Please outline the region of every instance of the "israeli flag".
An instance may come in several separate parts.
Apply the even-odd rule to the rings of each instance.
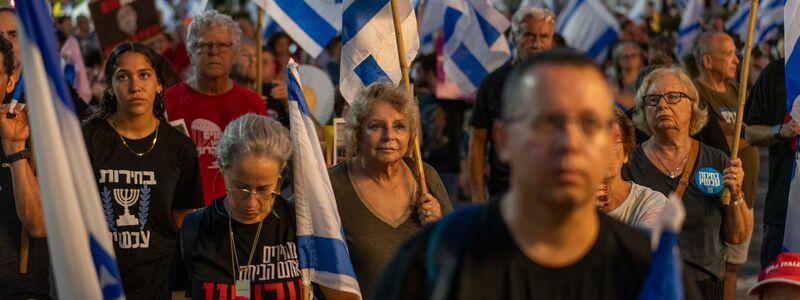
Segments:
[[[778,34],[780,27],[784,22],[784,6],[786,2],[785,0],[766,0],[759,5],[758,16],[757,29],[754,35],[753,46],[759,45],[774,37]]]
[[[288,101],[293,149],[293,166],[297,231],[297,242],[300,267],[303,273],[304,286],[312,282],[334,289],[360,295],[360,290],[344,238],[342,226],[329,177],[315,128],[312,115],[304,98],[302,87],[296,63],[290,59],[287,68],[287,77]]]
[[[443,28],[443,20],[445,4],[445,1],[439,0],[428,0],[424,3],[423,14],[420,21],[418,30],[420,39],[419,53],[433,53],[436,49],[434,38],[437,33]],[[420,2],[415,5],[417,13],[420,8]]]
[[[686,214],[685,209],[681,201],[675,194],[671,194],[652,232],[651,239],[652,246],[654,250],[649,271],[641,290],[638,299],[643,300],[683,300],[685,296],[681,272],[681,261],[677,242]]]
[[[725,24],[725,30],[733,34],[738,36],[740,40],[745,41],[747,37],[748,31],[748,22],[750,15],[750,9],[751,5],[747,2],[742,2],[736,12],[730,17],[728,19]],[[761,1],[760,5],[764,3]]]
[[[640,26],[644,20],[646,16],[646,12],[647,4],[650,0],[634,0],[633,4],[627,16],[631,20]]]
[[[402,79],[390,0],[345,0],[342,27],[342,44],[340,86],[341,94],[348,103],[353,101],[361,90],[372,83],[385,80],[398,84]],[[397,0],[397,4],[403,33],[403,40],[406,52],[401,55],[406,61],[409,66],[417,54],[419,43],[416,20],[411,0]]]
[[[82,132],[61,67],[59,54],[49,10],[44,1],[18,1],[16,8],[19,37],[23,68],[26,77],[25,84],[32,124],[30,125],[37,162],[36,166],[47,230],[47,236],[51,257],[56,258],[51,260],[59,299],[119,299],[124,298],[120,277],[93,173],[84,143]]]
[[[443,17],[444,23],[444,70],[447,75],[458,87],[463,94],[468,94],[476,90],[484,77],[504,64],[510,56],[509,46],[503,33],[510,27],[509,21],[484,0],[445,0],[446,5]]]
[[[336,36],[341,28],[342,20],[342,4],[329,1],[330,0],[267,0],[266,11],[279,26],[288,34],[308,53],[314,58],[318,56],[332,38]]]
[[[800,1],[788,1],[784,11],[785,25],[784,23],[785,43],[785,79],[787,94],[787,110],[793,120],[800,121]],[[788,200],[783,248],[784,252],[800,252],[800,219],[796,216],[800,216],[800,152],[796,151],[793,171]],[[798,139],[795,139],[795,146],[798,144]],[[795,147],[795,150],[800,149],[800,147]]]
[[[562,35],[570,46],[583,51],[589,56],[599,63],[603,63],[611,46],[616,42],[621,32],[618,23],[602,3],[597,0],[571,0],[558,17],[557,26],[557,32]]]
[[[685,56],[691,53],[692,51],[695,40],[701,31],[701,17],[704,11],[704,5],[703,0],[689,0],[687,8],[683,14],[679,27],[675,50],[675,54],[679,61]]]

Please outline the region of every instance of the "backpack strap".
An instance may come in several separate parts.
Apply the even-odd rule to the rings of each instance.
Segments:
[[[425,269],[427,281],[429,288],[429,299],[436,300],[447,299],[450,287],[455,275],[463,248],[466,242],[472,234],[482,206],[474,205],[457,210],[444,218],[435,224],[431,234],[428,239],[425,255]]]
[[[191,279],[192,268],[191,267],[191,258],[196,248],[199,228],[201,219],[205,211],[205,207],[187,215],[184,219],[181,227],[178,241],[181,255],[185,267]]]

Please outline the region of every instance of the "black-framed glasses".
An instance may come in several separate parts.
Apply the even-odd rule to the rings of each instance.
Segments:
[[[252,191],[248,189],[230,188],[226,189],[231,197],[237,200],[241,200],[248,199],[251,195],[255,195],[256,198],[260,200],[269,200],[277,196],[279,194],[275,191],[263,190],[258,190]]]
[[[226,52],[232,49],[233,43],[211,42],[202,42],[196,44],[196,48],[200,50],[202,52],[208,53],[212,52],[212,50],[216,49],[216,51],[221,52]]]
[[[682,92],[670,92],[663,94],[652,94],[643,96],[642,99],[646,106],[654,107],[659,105],[662,98],[669,104],[675,104],[680,103],[681,99],[685,98],[689,99],[689,96]]]

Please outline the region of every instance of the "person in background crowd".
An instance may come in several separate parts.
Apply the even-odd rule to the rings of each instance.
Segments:
[[[0,200],[0,263],[0,299],[50,299],[50,258],[45,238],[46,232],[39,185],[30,160],[29,140],[30,134],[27,109],[15,108],[16,117],[7,116],[11,108],[7,103],[0,106],[0,155]],[[13,73],[15,69],[14,45],[4,38],[0,37],[0,53],[2,57],[0,61],[0,97],[3,97],[14,89]],[[22,238],[29,239],[27,262],[27,273],[21,274],[21,242]],[[0,16],[0,28],[5,24]]]
[[[620,35],[620,40],[627,41],[631,41],[640,45],[647,45],[649,39],[646,31],[640,26],[630,20],[626,19],[621,22],[620,27],[622,31]]]
[[[326,47],[326,50],[330,56],[330,60],[323,66],[332,80],[335,86],[339,84],[342,43],[341,35],[338,35],[330,41]]]
[[[167,33],[161,33],[159,38],[151,44],[152,47],[156,47],[157,51],[169,61],[177,73],[183,78],[190,71],[191,63],[188,51],[186,47],[186,43],[179,38],[176,40],[173,36],[173,34]]]
[[[60,53],[62,60],[65,65],[65,76],[75,90],[78,94],[81,100],[87,104],[91,102],[92,98],[92,94],[86,68],[84,62],[84,56],[77,38],[69,34],[66,34],[64,30],[60,30],[61,34],[65,39],[61,44]]]
[[[612,94],[604,74],[590,58],[569,50],[552,50],[535,56],[518,65],[505,83],[502,117],[494,127],[500,157],[511,166],[510,189],[501,200],[470,210],[460,210],[411,238],[397,253],[375,287],[379,293],[371,299],[424,299],[434,290],[445,299],[633,299],[637,297],[650,266],[650,246],[646,234],[599,212],[595,207],[595,192],[608,170],[611,145],[610,125],[614,123]]]
[[[770,59],[759,47],[755,47],[752,51],[751,56],[751,64],[750,71],[748,75],[748,90],[750,90],[766,66],[770,63]]]
[[[599,189],[597,200],[598,209],[620,221],[634,227],[649,229],[653,228],[667,200],[664,194],[632,182],[624,180],[621,174],[624,164],[629,162],[630,155],[636,146],[634,133],[635,127],[631,120],[620,109],[615,109],[615,122],[611,129],[611,165],[608,172]]]
[[[21,56],[19,52],[19,47],[17,39],[18,35],[17,29],[15,12],[14,8],[6,7],[2,7],[0,10],[0,35],[12,44],[14,53],[15,67],[11,80],[16,83],[22,70]],[[6,99],[7,103],[10,99]]]
[[[244,37],[243,34],[239,55],[233,67],[231,77],[232,80],[242,86],[252,91],[256,91],[257,81],[257,46],[254,41]]]
[[[732,148],[735,133],[736,114],[738,110],[738,98],[739,88],[733,81],[738,79],[737,68],[740,62],[736,54],[736,49],[733,39],[726,33],[719,31],[709,31],[698,36],[693,51],[700,75],[694,82],[700,97],[700,101],[705,103],[709,108],[709,113],[715,115],[725,135],[729,148]],[[760,159],[757,147],[751,146],[743,138],[740,142],[738,156],[742,161],[745,174],[742,188],[747,206],[752,208],[755,194],[757,189]],[[726,273],[725,287],[726,299],[734,299],[736,291],[736,275],[741,265],[746,262],[750,241],[750,236],[740,245],[731,245],[726,255]]]
[[[675,59],[673,50],[675,46],[673,40],[663,37],[652,37],[649,42],[647,53],[647,65],[669,65],[677,63],[676,59]]]
[[[188,216],[179,233],[180,242],[175,249],[168,288],[174,292],[185,291],[185,296],[195,299],[279,299],[298,300],[303,299],[303,285],[299,266],[296,239],[297,233],[294,206],[278,194],[283,172],[292,153],[292,146],[288,130],[279,123],[266,117],[250,113],[232,121],[223,133],[217,146],[220,168],[227,187],[225,195],[215,200],[207,207]],[[355,299],[355,295],[319,286],[326,299]],[[183,293],[174,293],[175,298],[181,298]]]
[[[74,31],[74,26],[71,18],[72,17],[64,15],[66,16],[62,16],[55,18],[55,27],[60,31],[66,36],[68,37],[73,35]]]
[[[636,80],[643,66],[644,56],[642,49],[638,44],[630,41],[623,41],[616,45],[612,51],[612,55],[614,64],[608,75],[613,89],[616,107],[627,113],[632,108],[634,103],[635,85]]]
[[[459,203],[460,187],[459,179],[461,172],[461,164],[462,158],[461,151],[463,132],[464,114],[468,104],[464,101],[455,99],[438,99],[436,95],[437,77],[436,73],[437,59],[436,53],[432,53],[422,57],[418,64],[421,78],[427,89],[425,93],[418,95],[423,136],[421,148],[423,160],[432,166],[438,173],[447,191],[449,199],[454,203]]]
[[[163,79],[158,63],[167,63],[162,59],[156,59],[157,54],[142,44],[126,42],[117,46],[110,54],[105,69],[107,88],[98,114],[82,126],[86,146],[96,179],[106,219],[112,238],[126,297],[133,299],[171,299],[166,287],[168,275],[164,270],[170,265],[177,238],[177,230],[188,213],[204,205],[196,149],[191,139],[168,124],[164,118]]]
[[[764,207],[764,217],[763,238],[761,250],[761,267],[766,268],[768,264],[775,260],[782,251],[782,247],[791,179],[793,171],[792,167],[796,153],[791,146],[800,133],[800,125],[787,114],[786,106],[785,61],[781,58],[768,64],[749,93],[744,121],[747,125],[745,129],[745,136],[748,143],[759,146],[769,146],[769,178]]]
[[[219,167],[217,162],[215,146],[219,140],[222,130],[231,121],[249,112],[267,115],[261,97],[229,79],[231,70],[238,56],[241,45],[241,32],[238,26],[230,17],[213,10],[208,10],[195,17],[189,27],[187,38],[187,44],[195,74],[185,81],[175,85],[167,90],[165,95],[167,116],[170,121],[182,122],[196,145],[198,150],[205,206],[214,199],[222,197],[225,193],[225,182],[219,178]]]
[[[494,139],[490,131],[495,121],[500,118],[502,107],[501,95],[502,87],[513,67],[539,52],[549,49],[553,46],[553,37],[555,30],[555,15],[547,9],[535,7],[521,7],[514,15],[512,19],[512,39],[515,51],[515,56],[512,62],[497,69],[483,79],[478,89],[475,106],[470,121],[470,135],[468,157],[468,171],[470,175],[470,182],[472,201],[476,203],[484,203],[487,199],[484,182],[486,159],[485,152],[488,142],[490,150],[488,164],[490,169],[488,186],[489,198],[496,199],[503,195],[508,188],[508,166],[499,159],[495,148]]]
[[[437,173],[430,165],[424,164],[424,173],[429,193],[422,194],[418,187],[418,171],[408,155],[419,124],[419,113],[413,101],[403,88],[376,83],[367,87],[353,103],[347,117],[346,137],[348,146],[354,154],[353,158],[340,163],[329,169],[330,177],[350,255],[362,294],[366,300],[381,289],[373,289],[374,282],[391,257],[405,240],[424,226],[438,220],[452,209],[447,193]]]
[[[285,82],[275,79],[275,71],[271,65],[274,64],[274,56],[267,50],[262,53],[262,62],[268,62],[262,65],[262,82],[267,82],[262,84],[262,95],[267,111],[268,116],[281,122],[285,127],[289,128],[288,103],[288,92]],[[235,81],[251,91],[256,92],[257,78],[257,48],[254,41],[248,39],[244,39],[242,45],[239,58],[234,66],[231,77]]]
[[[88,16],[82,14],[77,17],[77,32],[74,33],[74,36],[78,39],[81,49],[81,50],[84,55],[84,60],[88,60],[88,53],[93,50],[99,50],[100,46],[96,36],[96,31],[92,29],[91,21]]]
[[[294,42],[288,34],[282,31],[279,31],[272,34],[267,41],[267,46],[270,51],[272,51],[276,62],[275,69],[276,79],[285,82],[286,80],[286,66],[288,63],[289,59],[293,57],[292,48]]]
[[[237,23],[242,32],[243,37],[250,40],[256,40],[258,32],[257,33],[256,27],[253,22],[250,18],[249,12],[244,11],[235,13],[231,16],[233,20]]]
[[[697,91],[688,75],[680,67],[663,67],[650,72],[644,79],[636,95],[636,108],[633,120],[638,128],[652,137],[637,147],[623,171],[625,178],[666,195],[675,192],[686,208],[686,216],[678,243],[685,267],[684,271],[692,285],[697,286],[704,299],[724,299],[725,258],[726,244],[741,244],[747,239],[752,228],[752,215],[744,202],[744,195],[740,189],[744,175],[739,158],[730,159],[724,153],[695,140],[690,137],[699,131],[707,121],[708,112],[701,104]],[[728,188],[731,194],[730,205],[723,205],[721,199],[723,187]]]
[[[758,297],[762,300],[789,300],[800,299],[800,254],[786,252],[779,255],[776,260],[759,273],[759,282],[748,291],[748,295]]]

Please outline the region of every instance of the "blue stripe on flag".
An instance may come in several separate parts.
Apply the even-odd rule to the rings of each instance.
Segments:
[[[124,295],[123,294],[121,279],[115,260],[101,247],[92,234],[90,232],[89,237],[90,249],[97,275],[99,278],[103,296],[104,299],[117,299]],[[109,282],[109,280],[117,281],[115,282]]]
[[[750,15],[750,10],[747,10],[747,12],[741,15],[737,18],[736,18],[728,29],[730,31],[738,30],[740,27],[744,25],[744,22],[748,20]]]
[[[494,27],[493,25],[488,22],[480,15],[474,7],[475,6],[471,6],[473,11],[477,17],[478,23],[481,29],[485,42],[490,48],[496,41],[499,38],[500,34]]]
[[[325,48],[329,40],[337,34],[338,30],[331,25],[328,21],[323,18],[310,6],[305,1],[293,0],[274,0],[277,6],[282,10],[313,40],[318,44]]]
[[[354,0],[350,6],[343,12],[343,19],[348,21],[343,22],[342,35],[342,44],[344,45],[358,33],[379,11],[385,7],[389,0]]]
[[[307,104],[303,93],[302,88],[299,83],[294,77],[289,70],[289,76],[287,76],[287,85],[288,97],[289,101],[297,101],[301,112],[305,115],[309,117],[313,117],[309,109]]]
[[[388,78],[388,76],[383,70],[377,62],[373,55],[370,55],[360,63],[353,71],[359,78],[362,82],[364,86],[366,86],[383,78]]]
[[[765,29],[761,30],[759,37],[757,41],[759,43],[763,43],[765,40],[766,36],[770,34],[772,31],[776,31],[782,24],[778,24],[772,23]]]
[[[693,24],[692,24],[684,28],[679,30],[678,35],[678,36],[682,36],[688,34],[701,28],[701,24],[698,22]]]
[[[356,276],[351,263],[346,245],[343,241],[338,239],[315,236],[297,236],[296,238],[298,249],[299,260],[301,269],[305,269],[312,268],[319,272],[325,272],[345,275],[356,278]],[[307,253],[312,251],[315,253]]]
[[[792,112],[794,102],[800,95],[800,38],[798,38],[790,55],[786,61],[785,68],[785,81],[787,93],[787,112]]]
[[[55,31],[51,22],[45,22],[53,19],[47,13],[49,10],[44,1],[18,1],[18,6],[17,13],[28,38],[39,47],[42,54],[43,64],[47,73],[51,75],[51,78],[55,78],[52,83],[55,87],[55,91],[62,104],[73,112],[76,112],[74,106],[61,69],[61,62],[56,58],[60,57],[58,48],[55,37]]]
[[[458,10],[448,6],[445,11],[444,17],[443,30],[444,38],[443,36],[443,41],[445,45],[455,31],[455,27],[459,19],[463,14]]]
[[[618,34],[613,28],[608,28],[595,42],[590,48],[587,52],[589,56],[595,59],[599,58],[598,56],[613,43],[617,40]]]
[[[462,43],[452,55],[452,59],[466,77],[468,77],[473,86],[478,87],[481,81],[488,73],[481,63],[477,59]]]
[[[559,28],[556,30],[559,32],[563,32],[565,26],[568,24],[572,17],[577,11],[585,1],[586,0],[580,0],[576,1],[574,6],[572,6],[570,10],[566,13],[564,17],[561,21]]]
[[[764,7],[768,10],[771,10],[783,7],[785,2],[785,0],[774,0],[769,2],[768,2],[766,7]]]
[[[650,269],[640,292],[638,299],[644,300],[657,299],[684,299],[683,284],[680,267],[681,262],[675,255],[674,249],[678,239],[678,234],[673,232],[665,231],[661,234],[658,247],[652,255],[652,259]]]

